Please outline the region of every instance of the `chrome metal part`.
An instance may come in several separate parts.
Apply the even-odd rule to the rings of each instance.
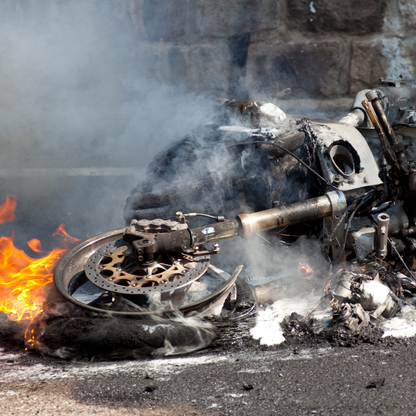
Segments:
[[[346,123],[352,125],[353,127],[357,127],[364,123],[366,116],[365,112],[360,108],[355,108],[349,113],[340,120],[340,122]]]
[[[391,236],[396,234],[402,231],[402,233],[409,228],[409,218],[402,204],[396,204],[386,210],[385,209],[385,213],[389,215],[390,219],[388,226],[388,235]],[[374,222],[377,222],[377,215],[372,215]]]
[[[366,112],[363,106],[362,105],[362,101],[367,99],[366,98],[365,94],[371,90],[367,89],[364,89],[366,90],[359,91],[354,99],[353,103],[351,107],[351,111],[350,114],[352,113],[357,114],[356,110],[360,110],[364,117],[364,120],[357,126],[354,127],[362,126],[365,120],[365,126],[368,127],[373,127],[371,121],[367,116]]]
[[[377,218],[377,250],[376,250],[378,257],[383,259],[387,256],[388,252],[387,241],[388,243],[388,231],[390,219],[389,215],[385,213],[380,213]]]
[[[344,212],[347,207],[347,202],[344,193],[340,191],[331,191],[326,193],[326,195],[329,199],[331,204],[332,210],[332,219],[337,220],[338,220],[341,213]]]
[[[261,231],[269,230],[297,223],[307,221],[323,218],[332,215],[332,206],[331,201],[327,195],[310,199],[272,209],[249,214],[241,214],[236,217],[239,225],[239,235],[244,238],[254,233]]]

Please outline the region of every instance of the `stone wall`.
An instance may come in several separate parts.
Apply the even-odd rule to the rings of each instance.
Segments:
[[[313,0],[130,0],[121,7],[126,7],[137,41],[138,71],[144,75],[154,77],[159,81],[181,85],[187,90],[219,96],[277,98],[283,95],[287,98],[333,98],[351,95],[364,88],[374,86],[380,77],[396,78],[400,75],[415,77],[416,0]]]

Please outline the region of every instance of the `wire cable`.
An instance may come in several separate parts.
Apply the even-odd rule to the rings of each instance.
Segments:
[[[311,167],[308,165],[306,163],[293,153],[282,146],[277,144],[278,143],[259,141],[253,141],[249,142],[243,142],[237,143],[227,146],[227,148],[241,145],[262,144],[274,146],[285,152],[294,158],[304,166],[315,175],[328,186],[329,186],[337,190],[338,190],[338,188],[323,177]]]

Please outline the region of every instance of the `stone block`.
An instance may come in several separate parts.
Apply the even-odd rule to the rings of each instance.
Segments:
[[[144,0],[142,9],[143,24],[146,30],[147,38],[152,41],[176,41],[180,40],[184,43],[195,43],[204,39],[224,37],[239,36],[252,32],[277,28],[280,21],[280,2],[275,0],[235,0],[231,1],[217,0]]]
[[[148,40],[153,41],[171,41],[185,38],[188,34],[188,0],[144,0],[142,7],[142,18]]]
[[[170,46],[161,42],[159,43],[139,42],[137,45],[133,58],[137,65],[135,72],[139,78],[145,78],[154,79],[161,82],[170,82],[169,56],[168,55]]]
[[[134,33],[137,39],[144,39],[146,35],[146,31],[144,25],[142,16],[143,16],[143,0],[130,0],[124,5],[128,10],[128,14],[132,25],[134,29]]]
[[[377,86],[380,78],[392,79],[396,79],[401,75],[408,78],[414,77],[414,61],[413,40],[402,41],[396,38],[379,39],[364,41],[356,41],[352,43],[352,50],[349,81],[349,90],[351,95],[355,95],[360,90]]]
[[[192,91],[198,93],[206,93],[220,97],[226,96],[229,88],[231,63],[228,46],[225,41],[218,41],[207,44],[193,45],[174,45],[162,42],[143,42],[138,45],[134,59],[137,64],[135,71],[139,78],[154,79],[162,83],[184,86],[186,91]]]
[[[247,70],[247,83],[249,90],[256,92],[263,92],[272,97],[278,92],[290,88],[292,97],[331,97],[347,93],[347,62],[348,55],[346,45],[340,41],[334,41],[306,42],[282,42],[251,44],[248,51]]]
[[[215,96],[225,96],[229,88],[229,77],[231,64],[229,50],[228,46],[226,42],[213,42],[208,44],[192,45],[180,45],[172,46],[169,50],[170,81],[175,84],[180,85],[185,85],[188,90],[198,93],[209,93]]]
[[[359,91],[375,86],[379,83],[379,79],[385,76],[388,67],[388,63],[382,52],[382,42],[378,38],[377,40],[363,41],[356,41],[352,43],[352,50],[349,81],[349,91],[351,95],[355,95]]]
[[[404,27],[409,30],[415,30],[416,28],[416,2],[407,0],[398,0],[398,7],[402,21],[403,22],[401,22]]]
[[[368,0],[364,2],[360,0],[351,0],[347,2],[344,0],[290,0],[287,5],[287,24],[288,28],[293,30],[315,32],[320,33],[339,32],[353,34],[366,34],[378,32],[382,30],[384,21],[384,13],[386,9],[387,0]]]
[[[235,0],[231,1],[219,0],[197,0],[194,11],[195,16],[190,17],[195,19],[195,30],[198,36],[205,37],[223,37],[240,36],[248,33],[278,28],[280,21],[280,2],[277,0]]]

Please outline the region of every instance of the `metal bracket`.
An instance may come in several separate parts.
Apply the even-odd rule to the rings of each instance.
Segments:
[[[347,207],[347,202],[345,196],[343,192],[339,190],[335,190],[337,191],[332,191],[328,192],[325,194],[328,198],[331,204],[332,210],[332,219],[335,220],[339,220],[340,216],[345,210]]]
[[[341,215],[347,207],[347,202],[344,193],[339,190],[335,191],[331,191],[325,194],[328,198],[331,204],[332,210],[332,216],[323,219],[323,227],[324,239],[328,240],[329,236],[333,234],[334,229],[337,228],[337,230],[333,236],[330,245],[328,254],[334,259],[338,257],[340,262],[344,260],[345,256],[340,255],[340,253],[343,249],[344,245],[344,223],[336,227],[340,219]]]

